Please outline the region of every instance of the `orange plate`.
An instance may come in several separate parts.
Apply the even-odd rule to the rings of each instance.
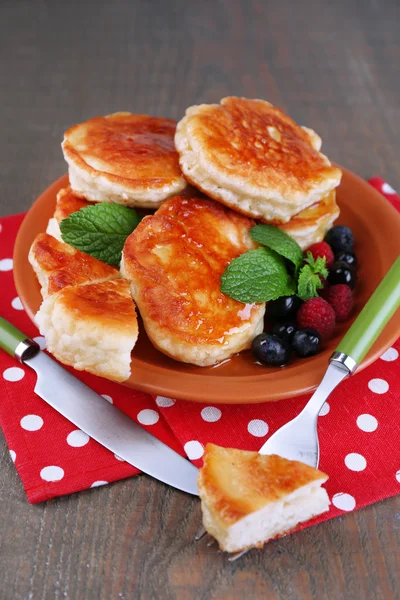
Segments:
[[[125,385],[158,395],[200,402],[246,404],[278,400],[311,392],[319,384],[326,369],[329,357],[350,324],[350,320],[337,327],[336,335],[318,356],[307,359],[297,359],[285,368],[273,368],[257,365],[248,351],[217,367],[200,368],[175,361],[158,352],[150,343],[142,326],[140,330],[139,339],[132,355],[132,375]],[[400,216],[385,198],[355,174],[343,169],[343,180],[338,190],[337,199],[341,212],[338,223],[347,225],[355,232],[356,250],[360,266],[353,318],[357,315],[400,252]],[[45,231],[48,220],[53,214],[58,190],[68,184],[66,174],[50,186],[37,200],[27,214],[18,233],[14,253],[14,273],[17,291],[25,309],[32,320],[41,302],[39,287],[34,273],[28,261],[28,250],[37,233]],[[400,312],[398,310],[359,368],[364,368],[378,358],[400,336]]]

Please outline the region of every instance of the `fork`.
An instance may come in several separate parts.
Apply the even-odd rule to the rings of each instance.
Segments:
[[[272,435],[260,449],[259,453],[263,455],[275,454],[291,460],[297,460],[317,469],[319,462],[319,446],[317,430],[317,422],[319,414],[326,400],[341,381],[354,372],[388,322],[400,305],[400,255],[372,295],[334,351],[329,360],[329,366],[320,384],[301,412],[293,419],[284,425]],[[233,561],[247,553],[247,549],[232,555],[228,560]],[[206,532],[203,528],[197,535],[195,539],[201,539]]]

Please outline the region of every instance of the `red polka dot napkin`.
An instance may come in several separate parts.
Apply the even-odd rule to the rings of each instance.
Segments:
[[[400,377],[400,340],[373,365],[341,384],[323,407],[319,421],[321,456],[320,468],[330,476],[326,486],[332,502],[330,512],[311,522],[316,523],[391,496],[400,493],[400,405],[399,401]],[[0,351],[0,422],[13,460],[23,483],[29,502],[35,503],[54,497],[101,485],[137,474],[137,470],[98,444],[52,409],[34,393],[35,374],[30,369],[18,364],[4,352]],[[221,445],[257,450],[275,430],[292,418],[301,410],[308,398],[304,397],[273,403],[245,406],[224,405],[220,406],[204,405],[148,395],[90,375],[74,372],[82,380],[148,430],[200,466],[205,443],[210,441]],[[43,345],[43,340],[23,310],[13,283],[12,258],[14,240],[23,214],[0,219],[0,314]],[[369,181],[400,211],[400,198],[388,184],[378,177]]]

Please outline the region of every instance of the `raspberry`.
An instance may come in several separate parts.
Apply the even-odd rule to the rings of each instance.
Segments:
[[[328,339],[333,333],[335,326],[335,313],[332,307],[321,297],[314,297],[303,303],[303,304],[299,309],[296,316],[297,323],[300,329],[309,328],[316,330],[323,340]]]
[[[329,287],[328,289],[324,290],[324,298],[332,307],[335,313],[337,321],[343,321],[347,319],[351,311],[353,304],[352,292],[349,286],[345,284],[337,284]]]
[[[330,246],[327,242],[323,241],[322,242],[316,243],[311,246],[307,249],[312,255],[315,260],[319,257],[326,257],[326,265],[328,269],[334,262],[334,254]]]

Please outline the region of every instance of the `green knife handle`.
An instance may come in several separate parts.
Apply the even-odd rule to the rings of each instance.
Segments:
[[[340,352],[349,356],[359,365],[379,335],[400,305],[400,256],[399,256],[372,295],[337,347],[335,352]]]
[[[7,352],[10,356],[14,357],[16,348],[19,344],[25,340],[30,339],[25,334],[20,331],[4,318],[0,317],[0,347]]]

